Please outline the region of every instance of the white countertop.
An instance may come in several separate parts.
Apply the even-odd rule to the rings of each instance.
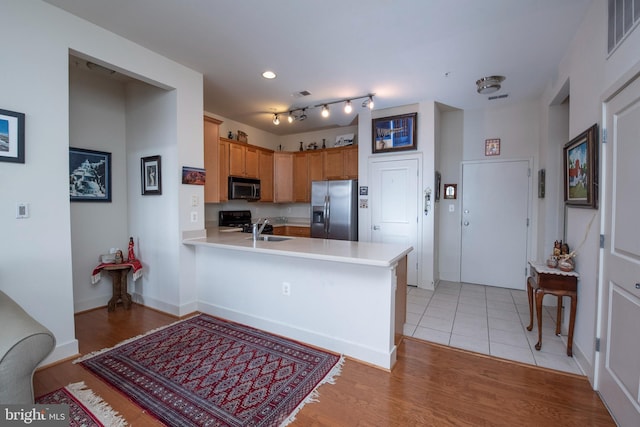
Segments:
[[[393,266],[397,261],[414,249],[407,245],[348,241],[298,237],[290,237],[286,240],[277,242],[261,241],[254,242],[250,233],[224,232],[213,229],[208,229],[205,236],[197,236],[198,233],[190,232],[184,236],[183,243],[188,245],[205,246],[235,250],[311,259],[384,267]]]

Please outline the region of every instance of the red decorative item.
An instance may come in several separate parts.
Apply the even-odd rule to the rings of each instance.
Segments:
[[[130,237],[128,249],[128,260],[130,261],[135,260],[134,245],[133,237]]]

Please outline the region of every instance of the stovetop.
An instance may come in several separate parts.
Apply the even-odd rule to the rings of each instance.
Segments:
[[[247,210],[239,210],[237,211],[219,211],[219,220],[218,225],[221,227],[230,227],[241,228],[241,231],[247,233],[252,233],[251,211]],[[273,225],[268,224],[264,227],[263,234],[273,234]]]

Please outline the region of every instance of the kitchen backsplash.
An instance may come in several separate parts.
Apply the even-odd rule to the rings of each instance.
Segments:
[[[304,203],[279,204],[267,203],[251,203],[244,201],[228,201],[230,202],[215,204],[205,204],[205,228],[218,227],[218,212],[221,210],[250,210],[252,214],[252,218],[272,218],[278,222],[297,223],[308,223],[310,219],[310,203]]]

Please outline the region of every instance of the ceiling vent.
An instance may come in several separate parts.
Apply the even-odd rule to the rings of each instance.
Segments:
[[[510,95],[507,94],[504,94],[500,95],[492,96],[488,97],[488,100],[495,100],[499,99],[506,98]]]
[[[292,95],[292,97],[297,98],[299,98],[311,95],[312,94],[308,91],[304,90],[299,92],[294,92]]]

